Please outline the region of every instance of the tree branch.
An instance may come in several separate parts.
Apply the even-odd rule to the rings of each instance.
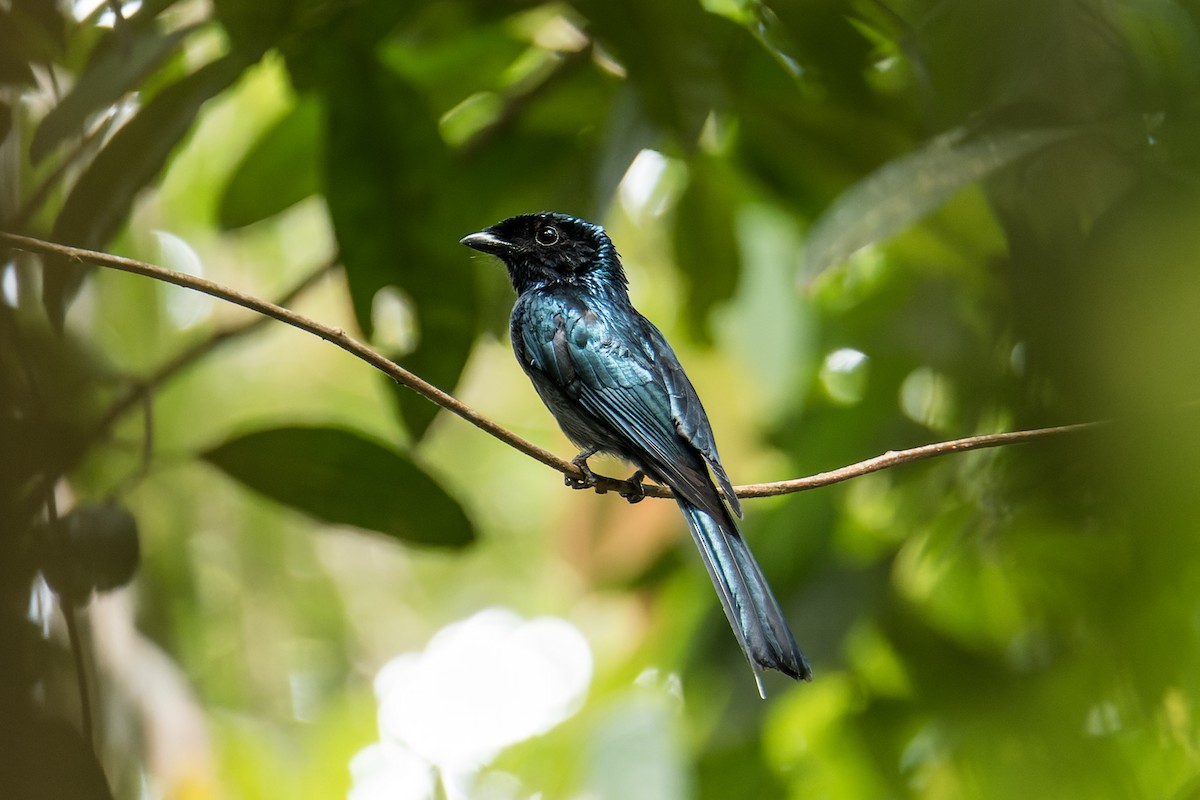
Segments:
[[[980,435],[935,443],[897,451],[891,451],[847,466],[806,477],[776,482],[738,486],[735,491],[739,497],[753,498],[780,495],[826,486],[902,464],[914,462],[948,454],[1029,442],[1052,436],[1091,430],[1110,424],[1104,420],[1044,428]]]
[[[120,418],[133,408],[141,405],[145,397],[170,379],[225,343],[251,332],[269,322],[269,316],[260,315],[243,322],[219,329],[207,337],[186,348],[160,366],[147,377],[139,380],[123,395],[115,401],[103,415],[96,427],[96,432],[101,434],[106,431]],[[316,267],[276,301],[276,305],[284,307],[310,288],[322,277],[340,264],[340,255],[334,257]]]
[[[24,251],[56,256],[78,263],[85,263],[140,275],[204,293],[251,310],[322,338],[372,366],[431,401],[539,461],[568,475],[583,478],[581,471],[571,463],[541,448],[511,432],[347,334],[342,329],[329,326],[270,302],[238,291],[206,279],[174,271],[136,260],[0,231],[0,242]],[[625,485],[624,481],[613,481],[609,489]]]
[[[25,251],[57,256],[78,262],[129,272],[198,291],[251,310],[320,337],[365,362],[434,403],[460,417],[508,445],[571,478],[585,477],[576,465],[518,436],[337,328],[316,321],[278,305],[201,278],[127,258],[0,231],[0,242]],[[1110,423],[1087,422],[1054,427],[974,436],[885,453],[854,464],[802,478],[734,487],[738,497],[751,498],[781,495],[818,488],[891,467],[953,453],[1029,442],[1047,437],[1093,430]],[[628,481],[597,475],[596,492],[636,493],[638,488]],[[151,388],[177,372],[181,361],[188,363],[194,359],[181,356],[157,371],[145,385]],[[646,496],[666,499],[673,496],[668,488],[648,483],[642,487]],[[127,409],[116,405],[104,418],[109,423]],[[205,352],[226,336],[219,336],[197,347]],[[145,387],[132,396],[135,402]]]

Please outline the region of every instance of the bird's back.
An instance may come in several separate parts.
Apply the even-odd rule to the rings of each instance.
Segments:
[[[713,515],[727,514],[708,470],[716,475],[728,497],[735,497],[718,457],[709,421],[697,394],[664,336],[626,300],[570,286],[554,286],[523,292],[514,307],[511,323],[514,351],[523,368],[569,438],[581,447],[596,447],[631,462],[655,480],[670,486]]]

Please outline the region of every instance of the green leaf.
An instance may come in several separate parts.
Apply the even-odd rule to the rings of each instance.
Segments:
[[[321,105],[314,97],[300,98],[294,107],[273,126],[263,133],[239,163],[221,197],[218,210],[218,223],[224,231],[246,226],[277,214],[318,191],[317,159],[321,149],[320,138]]]
[[[408,543],[453,547],[466,546],[476,538],[473,526],[458,502],[402,453],[352,431],[327,427],[286,427],[257,431],[228,441],[202,454],[207,461],[258,493],[322,521],[368,529]]]
[[[137,33],[131,41],[108,41],[98,46],[98,52],[69,93],[48,113],[39,125],[30,144],[30,158],[36,164],[67,137],[80,133],[88,116],[98,110],[115,104],[123,95],[132,90],[153,70],[177,48],[179,44],[195,27],[190,27],[166,33],[152,27]],[[115,30],[110,36],[117,37]]]
[[[720,162],[708,159],[697,159],[691,165],[688,183],[678,202],[674,228],[674,245],[676,258],[687,282],[687,320],[692,336],[708,342],[707,318],[712,307],[734,295],[741,267],[736,231],[736,205],[731,196],[731,177],[722,173]]]
[[[36,78],[32,70],[29,56],[22,52],[20,33],[13,24],[9,14],[0,8],[0,85],[26,85],[31,86],[36,84]]]
[[[434,176],[442,173],[446,155],[434,123],[419,96],[405,82],[392,78],[368,55],[331,44],[322,55],[327,133],[323,181],[332,219],[341,246],[357,321],[369,338],[373,332],[371,314],[374,295],[385,285],[401,286],[401,273],[412,274],[427,270],[430,265],[419,261],[425,238],[419,229],[438,204],[438,188]],[[406,236],[403,230],[416,228],[416,240]],[[414,226],[411,216],[421,221]]]
[[[688,150],[693,146],[710,111],[722,101],[722,51],[714,47],[714,42],[724,41],[735,27],[733,23],[705,11],[699,3],[679,3],[672,0],[576,0],[574,4],[588,20],[590,31],[608,47],[627,70],[629,83],[638,91],[648,115],[676,135],[680,144]]]
[[[292,0],[257,0],[253,3],[240,0],[216,0],[213,4],[217,18],[225,29],[235,49],[256,59],[283,37],[297,11]]]
[[[0,5],[0,85],[36,85],[36,79],[31,66],[36,63],[52,63],[61,57],[64,43],[64,24],[61,10],[52,2],[8,2]]]
[[[72,188],[56,220],[52,238],[59,242],[87,248],[101,247],[112,237],[127,218],[137,193],[159,174],[171,152],[189,131],[201,106],[233,83],[247,66],[245,60],[236,56],[226,56],[208,64],[160,92],[111,138]],[[83,271],[79,266],[62,264],[46,271],[43,299],[49,318],[60,328],[68,304],[82,281]]]
[[[328,116],[324,165],[325,190],[359,325],[369,337],[373,330],[371,315],[375,294],[386,285],[398,288],[412,303],[416,319],[417,346],[402,360],[405,366],[443,389],[452,389],[464,367],[480,323],[476,314],[477,294],[470,261],[456,242],[464,235],[450,179],[454,169],[435,121],[419,94],[407,83],[385,69],[367,52],[333,43],[319,54]],[[419,439],[437,413],[437,407],[409,391],[396,394],[402,417],[414,439]]]
[[[801,269],[801,280],[807,283],[829,267],[841,263],[862,247],[885,239],[938,207],[961,189],[1019,158],[1060,141],[1073,133],[1066,129],[1000,130],[971,136],[966,129],[956,128],[935,138],[919,151],[890,162],[844,192],[814,224],[810,232]]]

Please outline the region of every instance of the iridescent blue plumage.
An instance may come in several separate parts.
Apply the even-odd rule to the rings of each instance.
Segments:
[[[733,517],[741,515],[740,505],[718,455],[710,424],[695,390],[664,336],[632,306],[619,256],[602,227],[562,214],[541,213],[514,217],[462,240],[463,244],[503,259],[518,295],[511,317],[512,344],[519,362],[568,437],[583,450],[575,461],[587,472],[586,457],[596,452],[610,452],[635,465],[644,475],[671,488],[688,523],[730,623],[762,689],[759,668],[776,669],[795,678],[810,679],[812,673]]]

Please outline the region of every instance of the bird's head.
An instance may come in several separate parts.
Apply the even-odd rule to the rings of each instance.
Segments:
[[[583,283],[624,291],[627,283],[617,253],[603,227],[566,214],[544,212],[515,216],[504,220],[482,231],[465,236],[460,243],[476,250],[499,257],[507,267],[514,286],[518,292],[558,283]]]

